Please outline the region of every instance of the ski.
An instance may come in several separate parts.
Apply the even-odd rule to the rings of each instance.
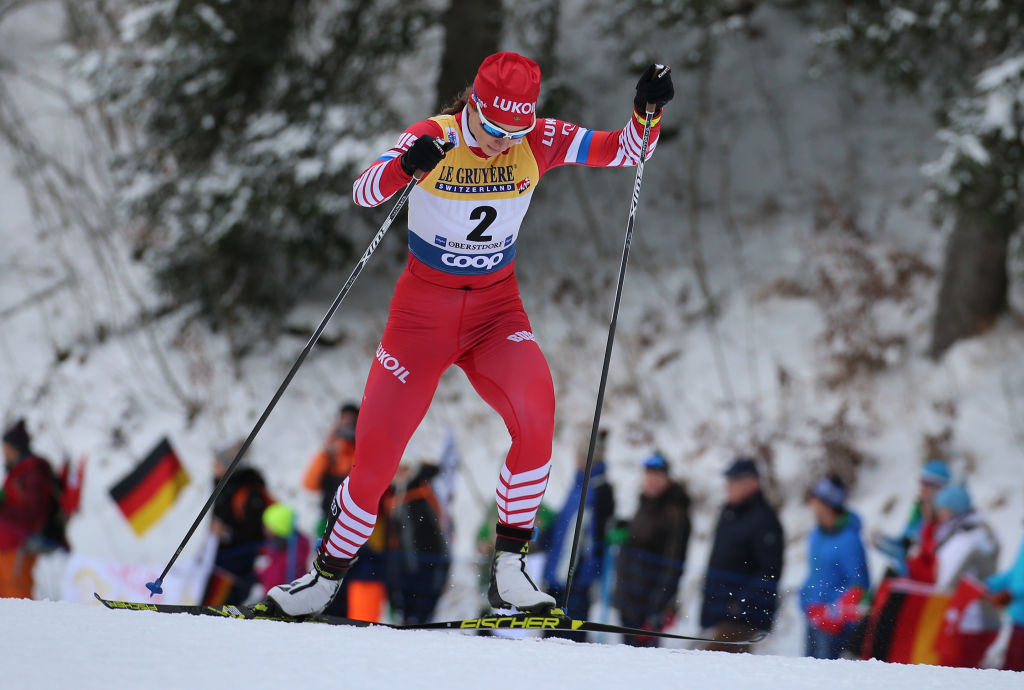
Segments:
[[[280,622],[295,622],[366,627],[377,625],[388,627],[392,626],[353,619],[326,615],[307,616],[299,618],[263,612],[252,607],[233,605],[186,605],[110,600],[101,597],[98,593],[94,593],[95,598],[108,608],[116,610],[147,611],[162,613],[173,613],[250,620],[266,620]]]
[[[181,613],[193,615],[250,620],[263,620],[294,623],[313,623],[362,627],[381,627],[399,630],[451,630],[474,631],[511,630],[552,630],[586,632],[598,632],[625,635],[655,637],[695,642],[741,645],[753,644],[765,638],[766,633],[759,633],[747,639],[732,641],[719,641],[704,637],[684,635],[662,631],[655,631],[571,618],[563,615],[561,609],[554,609],[549,613],[531,613],[497,614],[472,618],[417,624],[393,624],[372,622],[326,615],[295,617],[274,614],[260,609],[258,604],[253,607],[233,605],[184,605],[108,600],[95,593],[95,597],[108,608],[116,610],[152,611],[162,613]]]
[[[512,630],[553,630],[587,632],[597,632],[636,636],[656,637],[696,642],[736,645],[746,645],[755,643],[765,638],[767,633],[761,632],[749,638],[733,641],[720,641],[705,637],[684,635],[663,631],[649,630],[586,620],[569,618],[563,614],[561,609],[553,609],[549,614],[519,613],[515,614],[493,615],[466,619],[409,625],[391,626],[400,629],[453,630],[472,630],[483,631],[507,629]]]

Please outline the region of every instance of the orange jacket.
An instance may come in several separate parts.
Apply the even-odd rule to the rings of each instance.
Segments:
[[[323,487],[324,476],[330,476],[342,479],[348,476],[354,459],[355,446],[353,441],[332,435],[325,444],[313,457],[307,467],[302,480],[303,487],[311,491],[320,492]]]

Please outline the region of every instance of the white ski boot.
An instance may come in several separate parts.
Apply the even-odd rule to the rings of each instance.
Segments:
[[[343,579],[357,558],[346,559],[332,556],[325,551],[325,545],[331,534],[340,513],[337,495],[332,502],[330,516],[327,522],[322,540],[315,557],[311,570],[290,583],[276,586],[269,590],[263,600],[253,608],[278,615],[297,617],[320,614],[328,607],[338,593]]]
[[[500,609],[514,608],[522,612],[546,613],[556,606],[555,598],[540,590],[526,571],[526,557],[533,531],[500,524],[496,526],[495,556],[492,563],[488,599],[491,606]]]
[[[307,573],[290,583],[276,586],[269,590],[266,597],[257,607],[266,606],[268,610],[275,613],[279,612],[294,617],[314,615],[322,613],[330,604],[338,593],[342,580],[355,559],[341,559],[328,556],[321,548],[317,553],[312,569]]]

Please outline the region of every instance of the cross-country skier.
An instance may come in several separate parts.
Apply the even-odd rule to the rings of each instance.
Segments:
[[[652,154],[658,139],[661,109],[674,95],[669,69],[651,65],[637,82],[633,113],[623,129],[611,132],[589,130],[572,123],[535,115],[542,74],[536,62],[517,54],[503,51],[484,59],[472,84],[444,114],[415,123],[354,181],[353,199],[362,207],[378,206],[404,187],[418,170],[423,174],[409,198],[409,260],[392,297],[388,321],[369,373],[356,428],[356,453],[351,473],[338,490],[312,570],[293,582],[272,588],[265,603],[295,617],[320,612],[330,603],[358,552],[373,530],[378,503],[395,473],[407,443],[424,416],[443,372],[453,364],[460,366],[482,398],[502,416],[513,441],[497,483],[498,522],[488,598],[493,607],[545,612],[556,604],[552,596],[540,590],[526,573],[525,558],[549,474],[554,420],[554,395],[550,372],[522,305],[513,266],[519,229],[539,180],[549,169],[568,164],[610,167],[638,164],[647,102],[656,105],[648,151]]]

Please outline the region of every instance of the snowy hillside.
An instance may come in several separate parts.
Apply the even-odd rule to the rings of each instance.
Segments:
[[[1024,337],[1019,274],[1012,314],[935,363],[924,356],[935,296],[945,221],[933,219],[918,169],[937,154],[930,119],[914,102],[888,100],[876,83],[834,70],[814,78],[804,71],[808,50],[788,20],[769,14],[762,42],[723,49],[704,158],[692,168],[693,80],[680,75],[663,142],[647,167],[602,420],[610,430],[609,460],[619,516],[628,517],[636,504],[642,455],[659,446],[694,497],[694,528],[683,585],[679,632],[695,633],[700,580],[723,487],[721,471],[736,452],[763,457],[788,541],[777,631],[759,651],[788,657],[801,654],[803,629],[792,596],[806,575],[804,544],[812,519],[800,497],[806,484],[832,460],[857,475],[851,502],[869,530],[897,531],[907,517],[921,461],[942,452],[965,479],[1002,540],[1001,568],[1013,560],[1024,524]],[[163,318],[148,276],[129,256],[128,228],[101,228],[102,213],[85,205],[72,218],[53,211],[24,185],[24,158],[0,144],[0,418],[26,417],[43,455],[89,459],[82,510],[69,529],[74,550],[91,557],[161,568],[209,496],[211,453],[249,432],[334,296],[316,295],[289,317],[290,334],[233,364],[225,338],[179,313]],[[659,650],[463,638],[456,635],[350,630],[126,614],[66,603],[0,602],[6,636],[1,677],[14,688],[87,678],[86,687],[139,687],[162,675],[172,687],[322,683],[327,672],[364,684],[386,671],[398,687],[511,687],[525,672],[537,687],[622,687],[643,680],[657,686],[737,688],[828,687],[1020,687],[1020,678],[989,672]],[[589,431],[632,182],[632,170],[561,170],[548,177],[524,226],[518,268],[526,309],[553,371],[558,409],[549,505],[559,507],[573,472],[572,451]],[[299,488],[300,475],[342,401],[358,400],[402,260],[404,233],[396,226],[362,276],[252,447],[247,460],[264,471],[276,496],[297,505],[305,529],[316,523],[316,498]],[[456,433],[462,463],[454,507],[458,564],[441,615],[465,615],[475,610],[473,539],[509,441],[500,420],[455,369],[447,374],[406,459],[435,458],[449,427]],[[0,80],[48,152],[102,190],[105,176],[60,91],[78,89],[60,59],[61,14],[55,2],[11,13],[0,25]],[[143,538],[136,537],[107,492],[165,434],[172,440],[193,480],[175,505]],[[609,129],[622,126],[635,77],[594,58],[592,27],[581,2],[566,3],[561,60],[594,86],[586,126]],[[60,591],[62,558],[42,563],[38,594],[55,599]],[[205,525],[183,553],[182,562],[201,556]],[[39,663],[58,647],[60,664]],[[883,562],[871,554],[872,576],[879,576]],[[352,266],[337,267],[339,288]],[[80,631],[54,639],[54,629]]]
[[[409,689],[515,689],[527,686],[537,689],[691,688],[705,690],[816,690],[825,684],[832,690],[860,690],[864,688],[1020,689],[1020,673],[909,666],[877,662],[831,661],[588,644],[556,640],[478,638],[455,632],[415,632],[212,619],[177,615],[112,611],[93,605],[0,600],[0,615],[7,631],[18,630],[17,635],[6,634],[2,651],[4,687],[18,688],[72,686],[83,690],[152,687],[165,689],[318,687],[326,684],[355,688],[390,687]],[[73,631],[55,637],[54,631]]]

